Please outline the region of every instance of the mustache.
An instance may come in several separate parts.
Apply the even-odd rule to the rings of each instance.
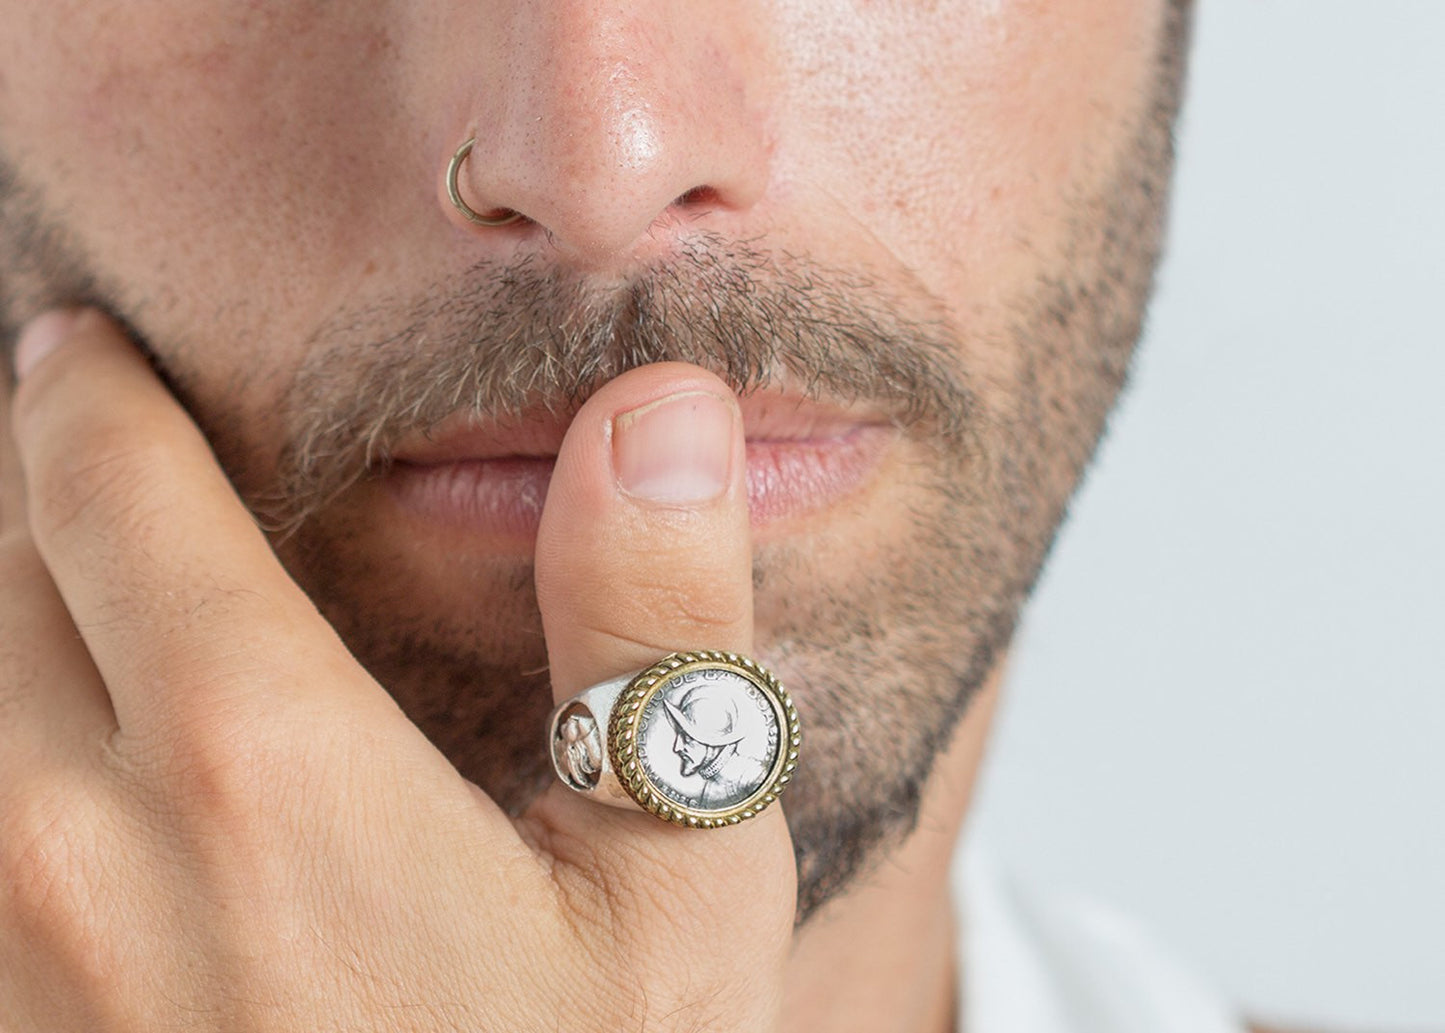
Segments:
[[[398,443],[460,414],[481,420],[519,419],[540,414],[569,418],[600,385],[633,368],[667,360],[695,364],[716,374],[741,396],[771,386],[844,405],[860,403],[954,451],[964,446],[976,406],[960,364],[958,343],[941,322],[905,318],[902,305],[872,280],[702,234],[684,240],[668,257],[621,282],[602,283],[557,269],[530,255],[509,263],[483,262],[419,302],[341,313],[314,333],[281,405],[287,432],[272,487],[247,499],[263,526],[285,537],[368,474],[385,470]]]

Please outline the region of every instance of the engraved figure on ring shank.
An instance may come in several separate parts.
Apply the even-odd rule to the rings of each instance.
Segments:
[[[571,788],[582,791],[596,788],[602,768],[602,741],[596,722],[591,713],[582,707],[574,705],[557,723],[555,737],[552,745],[554,765],[558,773]]]

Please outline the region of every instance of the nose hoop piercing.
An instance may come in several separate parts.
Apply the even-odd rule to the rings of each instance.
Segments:
[[[470,207],[461,196],[458,181],[460,170],[476,142],[474,137],[465,141],[454,153],[447,168],[446,178],[448,195],[451,202],[458,211],[471,222],[482,226],[495,227],[507,225],[522,218],[521,213],[508,209],[501,209],[507,213],[496,217],[484,216]]]

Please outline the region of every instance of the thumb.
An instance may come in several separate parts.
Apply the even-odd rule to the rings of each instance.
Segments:
[[[752,555],[747,507],[746,460],[740,412],[732,392],[712,374],[686,364],[659,364],[631,371],[600,388],[575,417],[560,451],[541,521],[536,552],[536,578],[555,698],[560,702],[600,682],[647,667],[676,650],[719,650],[747,654],[753,646]],[[702,831],[675,827],[648,814],[608,807],[584,798],[559,784],[528,815],[543,824],[546,847],[604,891],[600,899],[634,913],[607,916],[625,928],[650,928],[657,946],[679,959],[712,943],[707,955],[761,971],[779,969],[789,939],[795,902],[794,867],[790,842],[780,806],[771,807],[736,826]],[[669,733],[664,757],[689,775],[684,757],[671,755],[675,739]],[[779,965],[758,965],[772,954]],[[758,986],[766,999],[773,988]]]
[[[601,680],[645,667],[674,650],[705,648],[745,652],[752,647],[751,541],[746,508],[745,461],[740,417],[732,392],[712,375],[683,364],[661,364],[630,372],[601,388],[576,417],[559,454],[542,519],[536,555],[536,577],[556,703]]]

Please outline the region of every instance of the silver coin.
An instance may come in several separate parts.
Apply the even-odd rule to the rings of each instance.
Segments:
[[[679,673],[663,680],[643,705],[637,728],[637,756],[642,772],[657,792],[677,806],[702,814],[733,811],[770,786],[784,745],[778,704],[745,676],[724,668],[706,667]]]
[[[718,828],[749,820],[773,804],[796,772],[802,738],[797,710],[776,676],[751,659],[736,653],[701,650],[673,652],[646,669],[595,684],[555,708],[549,725],[550,752],[557,775],[564,785],[603,804],[640,808],[674,824],[697,829]]]

